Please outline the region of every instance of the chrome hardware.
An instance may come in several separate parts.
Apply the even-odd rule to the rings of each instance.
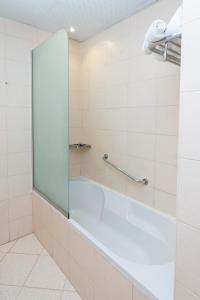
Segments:
[[[118,167],[110,161],[108,159],[108,154],[104,154],[102,158],[103,160],[115,169],[122,173],[132,180],[138,183],[143,183],[141,184],[147,185],[148,183],[148,179],[146,179],[148,178],[138,179],[129,174],[125,171],[122,169]]]
[[[151,51],[163,57],[163,59],[179,66],[181,65],[181,33],[177,33],[170,36],[166,37],[158,41],[154,42],[152,42],[149,48]]]
[[[71,149],[83,150],[86,149],[84,150],[89,150],[91,147],[91,145],[80,143],[76,143],[78,144],[70,144],[69,147]]]

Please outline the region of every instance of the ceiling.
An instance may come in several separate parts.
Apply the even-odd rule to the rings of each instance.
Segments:
[[[12,19],[23,23],[32,25],[46,31],[54,32],[64,27],[68,29],[71,25],[76,29],[75,33],[71,34],[71,37],[79,41],[83,41],[99,32],[104,30],[114,24],[132,15],[157,0],[0,0],[0,16],[3,17]]]

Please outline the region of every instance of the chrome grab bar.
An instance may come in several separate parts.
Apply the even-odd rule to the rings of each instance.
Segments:
[[[139,179],[136,178],[129,174],[125,171],[122,169],[118,167],[110,161],[108,159],[108,154],[104,154],[102,158],[103,160],[115,169],[119,171],[125,175],[132,180],[138,183],[142,183],[142,184],[146,185],[148,184],[148,180],[147,178]]]

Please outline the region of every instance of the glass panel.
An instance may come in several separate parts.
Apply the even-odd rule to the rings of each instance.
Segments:
[[[33,66],[33,72],[32,76],[33,84],[33,169],[33,182],[34,188],[42,194],[57,207],[68,213],[68,35],[63,29],[55,34],[48,40],[35,49],[32,54]]]

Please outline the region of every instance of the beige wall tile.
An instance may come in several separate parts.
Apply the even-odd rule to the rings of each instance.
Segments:
[[[127,300],[132,300],[132,283],[120,272],[107,260],[109,259],[105,259],[102,255],[95,251],[94,261],[95,267],[94,281],[95,283],[95,289],[94,293],[95,295],[94,299],[97,300],[104,299],[113,300],[111,299],[120,300],[122,299]]]
[[[143,203],[152,207],[155,207],[155,189],[152,187],[148,186],[146,187],[142,185],[136,185],[131,181],[126,183],[126,194],[134,199],[142,202]]]
[[[53,253],[53,233],[52,235],[53,230],[52,228],[53,224],[53,220],[52,213],[53,211],[51,206],[44,200],[38,195],[34,192],[32,196],[33,206],[33,230],[38,239],[48,252],[51,256]]]
[[[52,235],[55,240],[64,248],[66,252],[69,252],[70,245],[69,244],[69,226],[67,218],[59,212],[54,209],[53,208],[52,215]]]
[[[176,216],[176,196],[174,195],[172,195],[162,191],[156,190],[155,193],[155,208],[163,212],[173,216]]]
[[[69,45],[69,85],[70,89],[69,100],[69,134],[70,144],[82,142],[82,98],[81,83],[80,68],[81,64],[80,57],[80,47],[79,43],[72,40],[70,40]],[[70,151],[70,166],[69,173],[71,177],[80,176],[80,152]]]
[[[157,111],[156,130],[157,134],[170,135],[177,135],[178,133],[178,107],[176,106],[165,106],[161,107],[157,107]]]
[[[156,105],[156,94],[155,83],[154,79],[150,80],[147,80],[141,81],[134,83],[128,85],[128,95],[127,106],[130,107],[152,106]]]
[[[32,216],[23,216],[23,217],[16,219],[12,221],[11,220],[9,224],[10,236],[10,240],[13,240],[28,234],[32,233]]]
[[[199,300],[200,298],[196,295],[195,295],[188,290],[183,286],[179,284],[176,285],[175,294],[175,299],[178,300]]]
[[[155,159],[155,153],[156,139],[155,135],[151,134],[137,133],[129,133],[128,131],[127,136],[127,151],[128,155],[146,159],[153,160]]]
[[[181,223],[178,223],[177,240],[177,246],[176,277],[177,281],[183,286],[186,287],[190,290],[196,295],[200,296],[200,264],[198,259],[200,251],[200,231],[189,226],[185,225]]]
[[[1,224],[0,227],[1,225],[0,234],[0,243],[1,245],[8,242],[9,240],[9,224],[8,222],[6,223],[0,223]]]
[[[70,121],[69,125],[70,127],[79,128],[82,126],[82,111],[80,109],[76,109],[70,108],[69,117],[69,121]]]
[[[93,300],[94,298],[94,289],[92,283],[92,279],[87,276],[84,269],[82,269],[82,267],[78,265],[76,261],[71,257],[70,260],[70,280],[72,284],[79,294],[83,300]]]
[[[162,191],[164,191],[171,194],[176,194],[177,186],[176,187],[177,175],[177,170],[176,166],[166,164],[162,163],[156,163],[156,169],[155,173],[156,178],[155,183],[156,189],[158,189]]]
[[[88,277],[92,279],[93,278],[94,270],[94,250],[92,246],[84,239],[80,233],[73,228],[73,226],[70,226],[70,256],[74,259],[87,275]]]
[[[199,124],[200,122],[199,117],[199,113],[200,105],[199,101],[200,91],[195,91],[197,92],[187,92],[181,93],[180,119],[180,155],[187,158],[192,158],[198,160],[200,159],[200,144],[199,140],[200,128]]]
[[[180,91],[180,77],[178,73],[176,76],[163,77],[156,79],[156,99],[157,105],[165,106],[172,105],[179,105]]]
[[[151,7],[84,42],[80,44],[81,80],[83,100],[82,113],[83,123],[82,140],[92,145],[92,149],[86,154],[81,154],[80,174],[102,183],[114,189],[154,206],[155,190],[149,190],[155,188],[155,165],[152,172],[148,166],[156,162],[169,164],[168,168],[164,164],[160,164],[158,170],[166,175],[176,165],[177,147],[178,121],[179,87],[179,68],[168,63],[164,64],[156,61],[153,57],[143,55],[141,49],[142,39],[150,23],[156,18],[157,14],[169,20],[181,1],[171,1],[166,3],[164,1]],[[113,159],[121,166],[135,174],[145,173],[145,177],[149,176],[150,187],[145,187],[146,191],[138,189],[137,185],[130,187],[129,179],[124,177],[104,164],[101,159],[103,153],[109,153]],[[175,193],[176,177],[175,172],[172,178],[166,177],[161,187],[169,193]],[[131,160],[143,158],[141,170]],[[163,198],[163,204],[162,209],[168,213],[172,212]],[[71,166],[73,174],[79,174],[78,164]],[[74,99],[74,105],[78,108],[78,100]],[[149,197],[146,195],[150,192]],[[120,153],[120,157],[116,155]],[[160,188],[160,183],[157,179]]]
[[[146,296],[143,292],[136,287],[134,285],[133,290],[133,300],[150,300],[150,298]]]
[[[157,162],[163,162],[172,165],[176,165],[177,163],[178,149],[177,151],[178,144],[178,140],[177,136],[159,135],[157,135],[156,138],[156,151],[155,158]]]
[[[34,230],[36,227],[36,230],[34,232],[36,236],[41,243],[47,251],[52,257],[53,253],[53,240],[52,236],[49,232],[43,225],[43,224],[39,222],[35,216],[34,217],[34,223],[35,221]]]
[[[0,153],[0,203],[4,200],[8,200],[9,208],[8,222],[4,229],[1,225],[0,235],[4,241],[18,237],[32,231],[31,210],[31,204],[30,193],[32,189],[31,166],[32,161],[31,154],[31,68],[31,51],[33,46],[35,47],[47,37],[47,33],[35,29],[36,28],[6,19],[2,19],[0,28],[3,34],[0,35],[0,41],[1,49],[5,50],[0,52],[1,61],[5,67],[5,72],[0,72],[0,77],[2,82],[8,81],[8,85],[0,84],[0,96],[4,101],[0,100],[0,104],[5,106],[0,106],[0,129],[3,130],[1,134]]]
[[[8,200],[2,200],[4,201],[0,201],[0,221],[3,225],[3,223],[8,223],[9,221],[9,205]]]
[[[53,208],[47,201],[42,199],[42,197],[38,196],[35,195],[34,197],[38,197],[38,201],[36,202],[36,206],[38,210],[38,212],[37,212],[39,220],[43,226],[44,227],[47,229],[48,229],[48,231],[52,236],[53,230],[53,218],[52,216],[53,212]]]
[[[155,133],[156,127],[156,108],[154,107],[138,107],[136,108],[132,108],[128,109],[127,114],[127,130],[129,131],[152,134]]]
[[[199,183],[200,169],[200,162],[193,160],[181,159],[180,164],[179,177],[178,198],[178,202],[177,206],[178,210],[178,219],[182,221],[195,227],[200,229],[200,219],[199,215],[200,207],[199,199],[200,195]]]
[[[148,184],[149,187],[154,187],[155,185],[155,162],[150,160],[147,160],[135,157],[128,156],[127,159],[127,171],[135,177],[138,178],[148,178],[149,183]],[[145,188],[145,186],[142,187]]]
[[[70,265],[69,257],[69,253],[65,250],[67,249],[63,248],[61,244],[55,239],[53,241],[53,258],[59,267],[68,279],[69,277],[69,263]]]
[[[200,48],[200,46],[198,42],[193,50],[191,46],[197,38],[198,39],[200,34],[199,31],[195,32],[194,28],[198,28],[200,21],[199,19],[197,19],[192,22],[183,25],[183,33],[184,37],[183,39],[182,56],[182,60],[183,64],[182,65],[181,86],[181,90],[184,91],[194,91],[194,90],[198,91],[200,86],[198,62],[198,55]],[[192,8],[192,4],[190,4],[191,6]],[[185,9],[184,10],[186,13]]]
[[[199,32],[195,32],[199,24],[199,2],[193,1],[183,0],[183,35],[182,52],[181,85],[180,116],[180,138],[179,151],[180,155],[179,164],[178,195],[177,215],[178,219],[177,248],[176,281],[176,288],[175,299],[200,299],[200,279],[198,258],[199,254],[199,241],[200,235],[199,228],[199,217],[198,213],[199,209],[198,196],[200,192],[199,187],[198,176],[200,168],[199,163],[199,105],[198,101],[200,86],[198,62],[199,42],[193,52],[191,46],[198,37]]]
[[[80,164],[70,164],[70,170],[69,168],[70,173],[70,177],[76,177],[81,175]]]
[[[12,220],[23,217],[24,216],[32,215],[32,200],[31,195],[26,195],[28,196],[18,197],[17,197],[9,199],[9,216],[10,220]]]
[[[8,181],[6,177],[2,178],[0,178],[0,197],[1,201],[2,201],[6,199],[8,199],[9,194],[8,185]]]
[[[78,149],[73,149],[71,150],[70,151],[70,163],[71,165],[78,164],[80,165],[80,158],[81,160],[80,156],[80,152],[76,150]],[[77,144],[79,141],[76,141]]]

